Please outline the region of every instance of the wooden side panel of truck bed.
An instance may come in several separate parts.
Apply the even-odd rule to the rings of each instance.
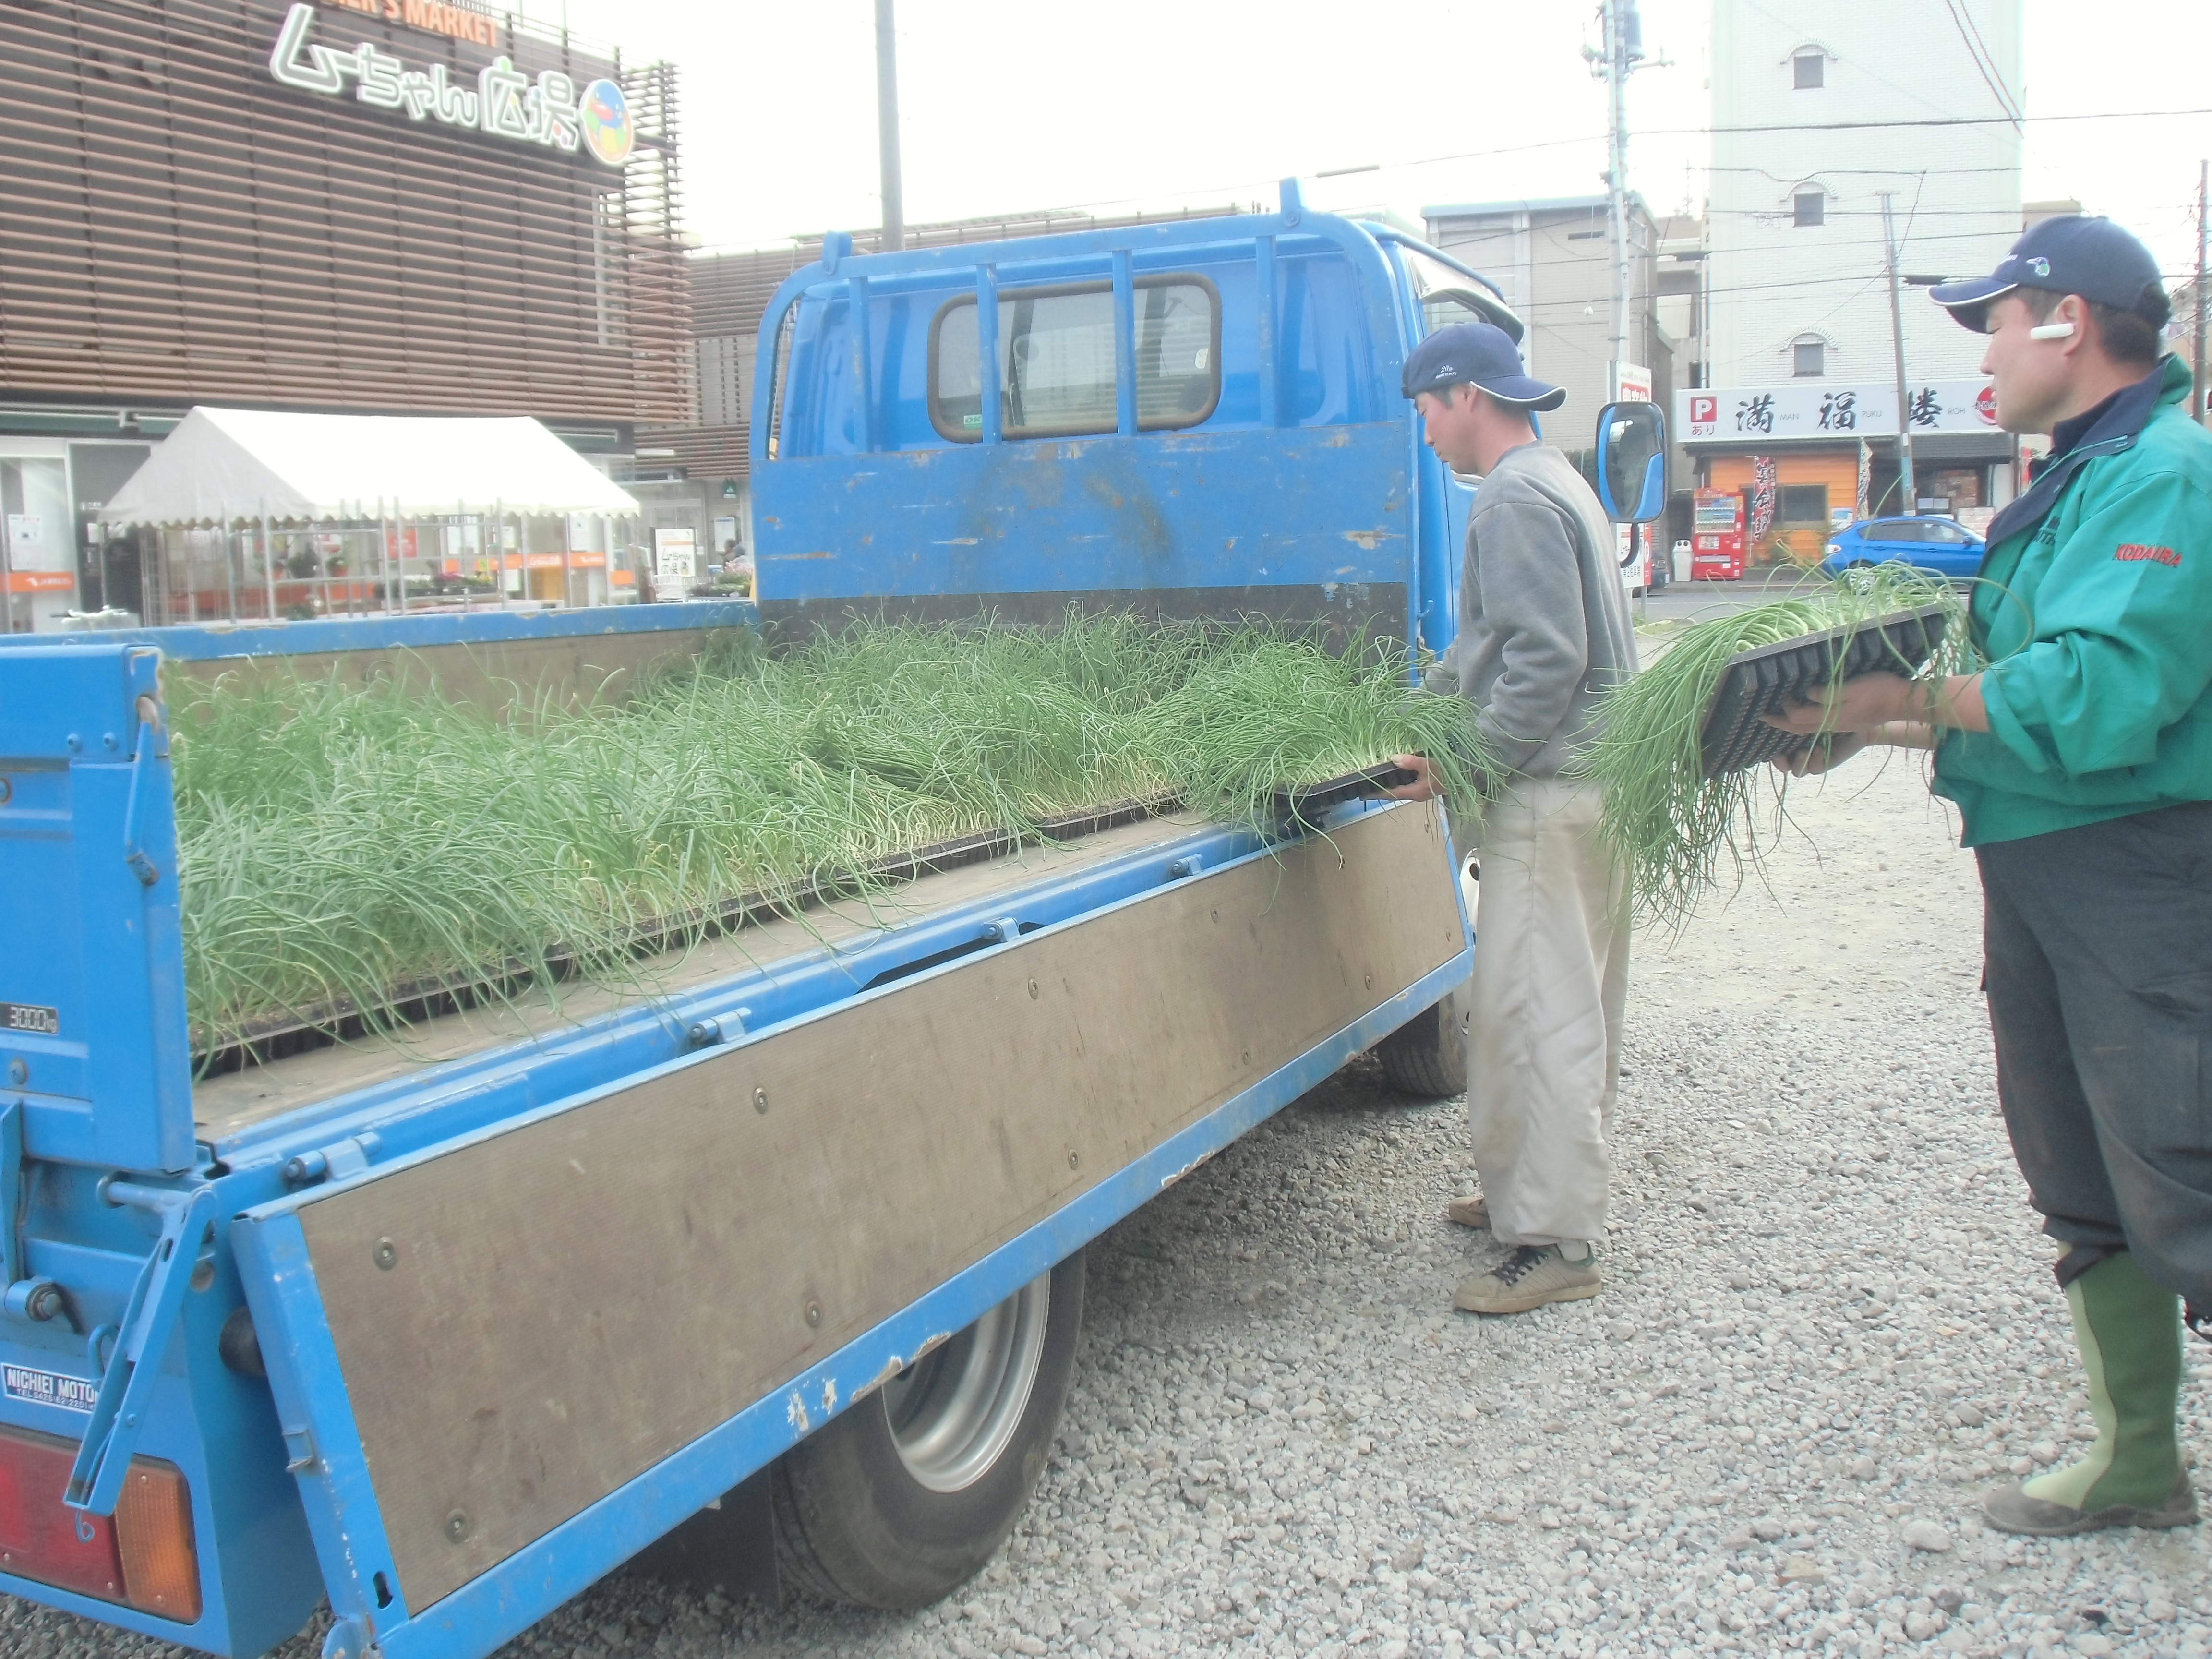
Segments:
[[[745,1407],[1453,958],[1464,946],[1447,837],[1434,807],[1370,812],[1331,833],[1170,887],[936,973],[885,988],[811,1019],[303,1203],[301,1223],[406,1607],[416,1614]],[[848,1401],[793,1396],[790,1411],[817,1424]]]

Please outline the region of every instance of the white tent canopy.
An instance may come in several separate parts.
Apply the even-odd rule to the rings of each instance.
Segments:
[[[638,503],[535,419],[318,415],[195,407],[100,513],[102,520],[117,525],[191,525],[247,520],[325,523],[484,513],[636,514]]]

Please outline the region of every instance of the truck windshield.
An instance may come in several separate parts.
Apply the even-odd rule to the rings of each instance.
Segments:
[[[1478,295],[1474,279],[1401,240],[1398,247],[1421,306],[1424,336],[1453,323],[1495,320],[1480,302],[1490,296]]]
[[[1000,296],[997,353],[1002,404],[1001,428],[1007,438],[1111,433],[1116,427],[1114,318],[1111,284],[1097,283],[1006,292]],[[1134,296],[1137,419],[1140,430],[1196,425],[1212,414],[1219,393],[1219,301],[1212,283],[1194,276],[1139,279]],[[932,329],[929,412],[936,431],[954,441],[977,441],[981,431],[981,381],[975,299],[963,295],[939,309]]]

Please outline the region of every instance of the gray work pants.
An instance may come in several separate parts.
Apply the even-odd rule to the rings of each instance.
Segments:
[[[1985,900],[1985,986],[1995,1042],[2000,1098],[2016,1156],[2047,1232],[2088,1261],[2127,1248],[2149,1278],[2181,1295],[2197,1310],[2212,1310],[2212,804],[2200,802],[1977,848]]]
[[[1597,788],[1551,779],[1517,781],[1485,809],[1479,834],[1480,878],[1471,1001],[1468,1094],[1472,1150],[1498,1243],[1534,1245],[1603,1241],[1606,1235],[1611,1166],[1608,1141],[1616,1092],[1628,973],[1631,919],[1624,872],[1598,830],[1601,799]]]

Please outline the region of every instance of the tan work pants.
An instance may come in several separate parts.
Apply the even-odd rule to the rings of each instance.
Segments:
[[[1616,1093],[1631,940],[1625,877],[1599,834],[1599,792],[1553,780],[1522,780],[1486,808],[1480,828],[1480,898],[1472,982],[1468,1101],[1474,1157],[1498,1242],[1510,1244],[1595,1243],[1605,1238],[1610,1170],[1608,1136]]]

